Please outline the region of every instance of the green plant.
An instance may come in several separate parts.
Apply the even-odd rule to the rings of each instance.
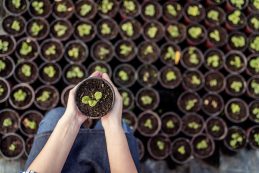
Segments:
[[[30,77],[32,72],[31,66],[27,64],[23,64],[21,68],[21,70],[22,74],[26,77]]]
[[[44,26],[36,22],[34,22],[31,27],[31,32],[33,36],[38,36],[40,32],[44,29]]]
[[[4,93],[4,89],[2,85],[0,85],[0,95],[1,97]]]
[[[69,50],[68,51],[68,55],[73,58],[77,59],[79,57],[80,53],[80,51],[78,47],[74,47]]]
[[[118,75],[122,81],[128,81],[129,80],[129,76],[127,72],[123,70],[120,70],[118,74]]]
[[[240,92],[243,87],[243,83],[240,81],[233,81],[230,86],[230,88],[234,90],[236,92]]]
[[[14,96],[15,101],[20,102],[25,101],[26,97],[27,97],[27,93],[21,89],[18,90],[13,93],[13,98]]]
[[[132,37],[134,34],[134,28],[132,23],[130,22],[126,22],[121,25],[121,29],[125,32],[127,36]]]
[[[50,98],[51,92],[49,91],[43,91],[41,95],[37,98],[37,101],[44,102],[48,101]]]
[[[234,133],[231,135],[230,146],[233,148],[237,148],[238,146],[237,145],[238,143],[241,144],[243,143],[243,137],[238,133]]]
[[[98,53],[100,59],[104,59],[108,54],[109,56],[110,50],[104,47],[101,47]]]
[[[20,52],[21,55],[26,56],[31,53],[33,49],[31,45],[25,41],[23,42],[22,43],[19,53]]]
[[[12,118],[5,118],[3,122],[3,127],[9,127],[13,125],[13,123],[11,119]]]
[[[194,108],[198,101],[197,99],[189,99],[191,100],[187,100],[185,108],[188,112],[189,111]]]
[[[100,101],[103,96],[102,92],[97,91],[93,94],[95,95],[89,96],[83,96],[81,100],[81,102],[85,104],[90,106],[91,107],[97,106],[95,105]]]
[[[19,9],[20,8],[22,4],[21,5],[21,0],[12,0],[12,5],[17,9]]]
[[[212,54],[214,55],[210,55],[207,59],[207,63],[209,67],[210,66],[214,68],[215,68],[219,67],[220,63],[220,59],[219,55],[215,54]]]
[[[198,39],[202,34],[202,28],[197,26],[193,26],[189,28],[188,31],[189,36],[193,38],[194,39]]]
[[[193,85],[200,85],[201,83],[201,79],[197,76],[196,75],[192,75],[191,82]]]
[[[113,8],[114,4],[115,5],[113,1],[109,0],[102,0],[100,5],[99,8],[100,9],[102,13],[106,14],[110,12]]]
[[[56,72],[55,68],[51,65],[47,66],[43,68],[43,72],[50,78],[53,78],[55,76]]]
[[[26,117],[23,121],[24,126],[27,128],[34,130],[37,128],[37,124],[34,120],[30,120],[27,118]]]
[[[110,34],[112,30],[110,26],[106,23],[103,23],[101,26],[101,32],[103,35]]]
[[[133,50],[133,48],[132,47],[125,44],[121,44],[123,45],[120,45],[120,54],[126,56],[130,55],[130,54]]]
[[[254,50],[258,52],[259,52],[259,36],[256,36],[252,41],[250,44],[250,47]],[[1,49],[0,48],[0,50],[1,50]]]
[[[219,42],[221,38],[220,37],[220,33],[216,28],[215,30],[209,33],[209,37],[213,39],[217,42]]]
[[[242,9],[243,5],[245,5],[245,1],[243,0],[230,0],[230,1],[233,5],[239,9]]]
[[[53,44],[51,45],[46,49],[45,54],[48,56],[57,54],[56,53],[56,45]]]
[[[5,52],[7,52],[9,48],[9,42],[7,41],[3,41],[5,40],[0,39],[0,51]]]
[[[254,136],[254,140],[258,146],[259,144],[259,134],[257,133],[255,134],[254,134],[253,138]]]
[[[202,140],[201,141],[197,143],[196,148],[199,150],[203,150],[208,148],[208,142],[204,139]]]
[[[78,25],[77,29],[79,33],[79,34],[81,37],[90,35],[92,30],[93,29],[91,25],[89,24],[83,23],[85,24],[82,24]]]
[[[181,146],[177,149],[178,153],[179,153],[183,155],[186,153],[185,147],[183,146]]]
[[[2,60],[0,58],[0,72],[4,70],[5,70],[6,66],[6,63]]]
[[[14,152],[16,150],[16,146],[13,142],[10,146],[9,144],[8,150]]]
[[[235,25],[237,25],[241,23],[242,25],[243,21],[241,21],[241,14],[242,14],[240,10],[236,10],[234,11],[228,15],[228,20],[230,21]]]
[[[44,8],[44,3],[41,1],[33,1],[32,4],[32,6],[37,13],[39,14],[43,14],[44,12],[43,6]]]
[[[166,122],[166,127],[170,129],[173,129],[175,126],[174,122],[171,120],[170,120]]]
[[[127,13],[134,12],[136,9],[136,5],[134,1],[130,0],[124,0],[123,3],[123,7],[125,8],[126,12]]]
[[[252,20],[250,21],[254,28],[254,29],[259,30],[259,18],[258,17],[254,17],[250,19]]]
[[[151,129],[153,128],[152,122],[151,119],[146,119],[146,121],[144,123],[144,127]]]
[[[231,103],[230,108],[231,108],[231,112],[234,114],[239,114],[241,110],[240,105],[236,103]]]
[[[209,81],[209,85],[212,87],[217,86],[217,79],[213,79]]]
[[[256,116],[256,120],[258,123],[259,119],[259,108],[255,107],[254,109],[253,107],[252,114],[254,114]]]
[[[211,130],[213,131],[211,132],[219,132],[220,130],[220,126],[219,126],[215,124],[216,125],[213,125]]]
[[[159,30],[158,27],[153,24],[150,24],[152,25],[148,28],[147,33],[147,35],[151,38],[155,38],[156,37]]]
[[[209,10],[207,14],[207,17],[212,20],[214,21],[218,21],[220,16],[219,12],[215,10],[211,9],[213,10]]]
[[[187,10],[187,14],[191,16],[195,16],[193,17],[199,16],[201,12],[200,11],[199,6],[195,5],[192,5],[188,7]]]
[[[190,47],[188,51],[189,57],[190,64],[191,63],[196,65],[199,64],[199,60],[200,61],[198,57],[198,55],[195,51],[197,50],[193,47]]]
[[[258,84],[256,80],[253,80],[251,84],[251,88],[254,90],[254,94],[258,95],[259,93],[259,82]]]
[[[194,129],[198,130],[196,129],[200,128],[201,125],[193,121],[193,122],[188,123],[188,127]]]
[[[170,60],[174,61],[175,59],[176,53],[173,47],[169,46],[167,49],[167,51],[164,57],[165,60]]]
[[[169,25],[167,29],[167,30],[171,37],[176,38],[180,36],[180,32],[178,26],[176,25]]]
[[[56,33],[58,37],[60,37],[66,34],[66,33],[68,29],[69,28],[65,25],[58,23],[56,25],[55,23],[54,30]]]
[[[21,26],[19,21],[18,20],[14,20],[11,25],[11,28],[16,31],[17,31],[17,32],[21,30]]]
[[[259,10],[259,0],[251,0],[251,2],[256,9]]]
[[[167,12],[171,15],[173,16],[177,16],[178,15],[177,12],[181,10],[181,5],[177,3],[176,6],[172,5],[173,4],[168,4],[166,7]]]
[[[145,96],[141,96],[141,98],[140,98],[142,103],[144,104],[142,105],[148,105],[152,104],[153,100],[153,98],[148,95],[143,95]]]
[[[71,70],[68,71],[66,75],[66,76],[68,79],[75,78],[83,78],[84,76],[84,72],[79,68],[81,67],[79,67],[75,66],[77,67],[72,67]]]
[[[235,66],[237,68],[241,68],[243,64],[242,65],[241,58],[242,57],[240,57],[236,55],[236,56],[233,57],[235,58],[230,61],[230,65]]]
[[[151,16],[151,17],[155,16],[156,12],[156,9],[154,4],[148,4],[145,8],[144,14],[147,16]]]
[[[83,4],[80,8],[80,14],[81,16],[85,16],[91,12],[93,7],[91,6],[93,5],[87,4]]]
[[[150,54],[154,53],[154,50],[152,45],[147,45],[144,50],[143,54],[146,56]]]
[[[156,143],[159,150],[164,150],[165,146],[165,142],[158,140],[157,143]]]
[[[108,70],[104,67],[102,67],[98,65],[95,67],[95,71],[98,71],[103,73],[107,73]]]
[[[63,13],[68,11],[68,8],[65,3],[59,3],[57,6],[57,11],[61,13]]]
[[[240,48],[241,46],[241,48],[245,46],[246,42],[245,38],[243,37],[245,36],[232,36],[231,39],[232,44],[237,48]]]
[[[166,74],[166,80],[168,81],[172,81],[177,79],[176,75],[174,71],[168,71]]]
[[[129,94],[126,92],[122,92],[121,96],[122,94],[123,104],[125,106],[129,106],[130,102]]]

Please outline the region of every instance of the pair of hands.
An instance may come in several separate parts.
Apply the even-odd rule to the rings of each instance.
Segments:
[[[104,130],[109,128],[116,127],[121,127],[122,111],[122,98],[118,90],[114,85],[107,74],[105,73],[98,72],[94,72],[94,73],[89,76],[92,77],[97,77],[102,78],[108,81],[112,86],[114,90],[115,94],[115,100],[114,105],[111,111],[106,115],[101,118],[101,121],[104,128]],[[71,89],[70,91],[66,110],[64,115],[67,116],[69,116],[76,121],[81,125],[88,117],[82,114],[78,109],[76,105],[74,97],[75,97],[76,87],[77,89],[78,85]]]

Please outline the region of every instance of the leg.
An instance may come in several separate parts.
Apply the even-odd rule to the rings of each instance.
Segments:
[[[131,129],[130,128],[127,123],[126,124],[124,120],[122,123],[122,125],[123,129],[126,134],[128,134],[133,133]],[[103,127],[101,123],[101,120],[99,120],[96,124],[94,128],[94,129],[99,130],[103,130]]]

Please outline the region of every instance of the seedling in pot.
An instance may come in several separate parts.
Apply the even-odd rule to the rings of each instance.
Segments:
[[[227,103],[225,107],[225,114],[226,116],[231,122],[238,123],[244,122],[247,118],[249,113],[248,110],[246,103],[242,100],[238,99],[230,99]]]
[[[100,0],[98,4],[98,8],[101,13],[101,14],[105,15],[109,15],[110,17],[114,17],[112,16],[116,15],[117,11],[117,6],[116,1],[112,0]]]
[[[202,37],[203,33],[203,29],[201,27],[197,26],[191,26],[188,30],[188,35],[189,35],[191,39],[197,40]]]
[[[244,8],[247,4],[246,2],[248,1],[245,0],[229,0],[229,3],[234,6],[234,8],[240,9],[240,10]]]
[[[122,31],[124,31],[128,37],[132,37],[134,34],[134,28],[133,24],[129,21],[130,22],[126,22],[121,25],[121,26]]]
[[[246,85],[245,81],[243,77],[239,75],[231,75],[227,76],[226,80],[226,84],[227,84],[225,89],[227,93],[228,94],[232,96],[238,96],[242,95],[245,91]]]
[[[232,12],[228,14],[227,19],[229,23],[228,22],[226,26],[230,29],[241,28],[245,26],[246,22],[244,14],[239,10],[236,10],[232,11]]]
[[[66,76],[68,79],[75,78],[83,78],[84,76],[84,72],[78,67],[72,67],[72,69],[68,71],[67,70]]]
[[[19,52],[21,55],[26,56],[30,54],[33,50],[32,46],[26,42],[22,42],[22,44],[21,48]]]
[[[204,8],[201,4],[197,3],[191,3],[187,5],[185,11],[186,16],[185,18],[188,23],[197,22],[198,22],[204,18],[205,12]]]
[[[90,106],[91,107],[95,107],[98,102],[102,99],[102,92],[97,91],[93,94],[95,95],[89,96],[83,96],[81,100],[82,103]]]
[[[252,36],[251,35],[250,40],[249,47],[252,52],[259,53],[259,36],[258,35],[254,35],[254,37]]]
[[[88,3],[84,4],[81,6],[80,12],[79,12],[81,16],[87,16],[93,9],[92,5],[90,4],[86,4]]]
[[[129,46],[125,44],[121,44],[119,48],[120,48],[120,54],[126,57],[127,56],[129,56],[133,51],[133,50],[132,46]]]
[[[145,16],[154,17],[156,14],[156,9],[154,4],[150,4],[146,5],[146,6],[144,10],[144,14]]]
[[[207,65],[213,68],[217,69],[220,65],[220,59],[219,55],[215,54],[212,55],[207,57]]]
[[[199,67],[201,64],[203,60],[203,56],[200,50],[195,47],[190,47],[186,48],[183,52],[183,55],[181,59],[181,64],[186,68],[194,69],[199,68]]]
[[[0,58],[0,72],[5,70],[6,68],[6,63],[2,60]]]
[[[242,91],[243,87],[243,83],[239,81],[233,81],[230,86],[231,89],[237,93],[240,93],[238,92]]]
[[[44,13],[44,2],[42,1],[33,1],[32,4],[32,6],[36,12],[40,15]]]
[[[137,1],[135,0],[123,0],[122,5],[121,9],[122,7],[121,13],[126,16],[135,17],[137,14],[138,16],[139,6],[139,5]]]
[[[165,30],[165,37],[168,41],[176,43],[182,42],[185,39],[186,35],[186,29],[185,25],[178,23],[170,23],[166,25]]]
[[[248,19],[248,23],[252,29],[256,32],[257,31],[258,33],[259,29],[259,15],[255,15],[253,16]]]
[[[11,15],[7,15],[7,16],[3,18],[2,25],[3,30],[8,34],[16,37],[20,36],[24,33],[25,27],[25,21],[23,17],[21,16]]]
[[[128,107],[130,103],[130,98],[128,93],[126,92],[122,92],[121,94],[123,101],[123,106]]]
[[[220,18],[219,19],[220,15],[219,11],[212,9],[207,12],[207,17],[208,19],[213,21],[218,22]]]
[[[171,147],[170,143],[170,139],[164,135],[157,135],[149,139],[147,146],[149,148],[147,148],[149,153],[154,159],[158,160],[162,160],[166,158],[169,155]]]
[[[21,89],[17,90],[17,91],[13,93],[13,98],[14,96],[15,101],[20,102],[22,102],[26,100],[27,94],[26,92]]]
[[[193,100],[188,100],[186,103],[186,107],[184,108],[188,111],[189,111],[194,108],[196,104],[198,101],[197,99],[191,99]]]
[[[79,33],[80,37],[89,36],[91,34],[91,30],[93,29],[91,25],[85,23],[80,25],[79,26],[78,24],[77,29]]]
[[[50,98],[51,92],[47,91],[43,91],[41,95],[35,99],[39,102],[45,102],[49,100]]]
[[[31,30],[32,36],[36,37],[37,36],[38,36],[43,29],[45,27],[42,25],[37,23],[37,22],[33,22],[35,23],[32,23]]]
[[[248,89],[247,91],[249,96],[256,99],[259,98],[259,78],[255,76],[255,77],[250,78],[248,82]]]
[[[153,21],[154,22],[146,23],[143,27],[144,32],[144,36],[147,40],[156,41],[160,41],[158,40],[162,39],[164,33],[163,28],[161,24],[161,23]]]
[[[5,40],[0,39],[0,51],[3,53],[8,51],[9,49],[9,42],[7,41],[3,41]]]
[[[78,58],[79,54],[79,48],[75,47],[69,50],[68,51],[68,55],[73,58],[76,59]]]
[[[224,143],[228,149],[230,149],[232,151],[237,151],[245,147],[246,143],[246,136],[244,130],[239,127],[234,126],[229,128],[228,133],[225,139]]]
[[[56,45],[52,44],[54,45],[50,45],[46,50],[45,53],[47,56],[54,55],[57,53],[56,49],[57,49]]]
[[[246,40],[244,36],[240,35],[241,36],[237,36],[233,35],[235,36],[230,37],[230,40],[232,44],[233,44],[235,48],[241,48],[245,47],[246,43]]]
[[[13,124],[12,120],[10,118],[6,118],[5,120],[4,118],[3,125],[2,123],[3,127],[7,128],[12,126]]]
[[[174,20],[179,20],[182,14],[182,7],[178,2],[174,2],[170,1],[166,3],[163,6],[163,11],[165,19],[169,21]]]
[[[27,128],[32,129],[30,130],[35,130],[37,127],[36,121],[27,119],[28,118],[25,118],[22,123],[23,123],[23,125]]]
[[[54,30],[59,38],[60,37],[61,37],[65,35],[68,29],[66,25],[63,25],[59,23],[58,22],[55,26],[54,24]]]
[[[242,137],[239,133],[233,133],[231,136],[230,146],[234,149],[235,149],[238,147],[238,143],[240,146],[242,144],[244,139]]]
[[[152,104],[153,100],[152,97],[151,97],[148,95],[142,95],[144,96],[140,96],[142,97],[140,98],[143,105],[148,105]]]

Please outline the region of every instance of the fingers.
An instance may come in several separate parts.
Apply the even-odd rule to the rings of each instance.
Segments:
[[[102,73],[98,71],[96,71],[89,76],[90,77],[102,77]]]
[[[103,73],[102,78],[108,81],[112,86],[114,90],[115,94],[115,97],[116,95],[117,99],[121,99],[121,96],[119,92],[118,91],[117,87],[115,87],[115,86],[109,77],[107,73]]]

